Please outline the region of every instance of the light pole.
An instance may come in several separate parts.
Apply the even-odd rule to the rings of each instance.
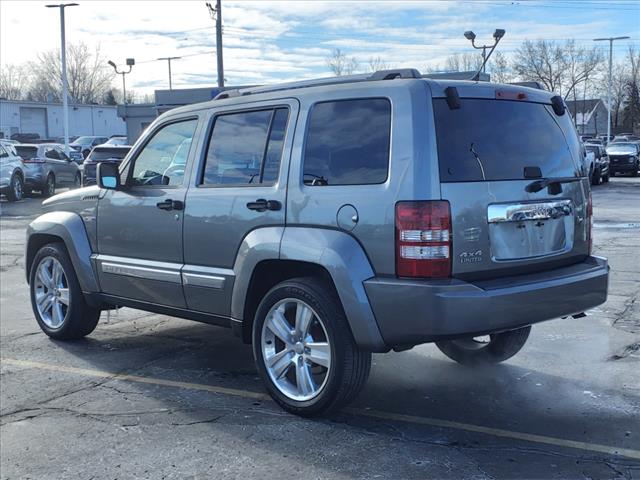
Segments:
[[[183,57],[162,57],[157,59],[158,60],[167,60],[168,62],[169,82],[169,89],[172,90],[172,78],[171,65],[171,61],[174,60],[180,59]]]
[[[506,32],[504,29],[496,29],[493,34],[494,41],[493,45],[485,45],[479,46],[475,45],[476,34],[472,31],[468,31],[464,32],[464,36],[466,39],[471,41],[473,48],[478,49],[482,49],[482,55],[483,61],[482,65],[478,71],[471,80],[479,80],[480,71],[485,72],[485,66],[489,58],[495,49],[497,45],[502,38]],[[491,49],[487,55],[486,51],[487,47]]]
[[[127,102],[126,97],[126,92],[125,75],[131,72],[133,64],[135,66],[135,59],[131,58],[126,58],[126,65],[130,68],[126,71],[118,71],[116,64],[113,61],[109,60],[108,63],[110,65],[114,68],[115,73],[122,75],[123,89],[123,105],[126,105]]]
[[[611,142],[610,141],[611,133],[611,114],[612,92],[612,52],[613,42],[617,40],[622,40],[631,38],[628,36],[619,36],[621,37],[598,38],[592,40],[595,41],[609,41],[610,46],[609,51],[609,69],[608,102],[607,111],[608,109],[607,124],[607,143]]]
[[[47,8],[59,8],[60,14],[61,34],[61,38],[62,88],[63,92],[62,96],[63,108],[63,127],[64,133],[65,153],[69,156],[69,130],[68,107],[68,85],[66,71],[66,63],[65,18],[65,7],[79,6],[77,3],[69,3],[67,4],[54,4],[46,5]]]

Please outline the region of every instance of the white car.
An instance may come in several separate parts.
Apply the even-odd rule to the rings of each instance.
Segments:
[[[22,199],[24,195],[24,181],[25,177],[22,159],[18,156],[14,144],[0,139],[0,193],[4,193],[9,201],[17,201]]]
[[[113,146],[127,146],[128,144],[127,137],[123,136],[116,136],[112,137],[102,145]]]

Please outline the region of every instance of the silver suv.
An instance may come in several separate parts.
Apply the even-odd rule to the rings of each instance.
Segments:
[[[9,201],[17,201],[22,200],[24,193],[24,181],[25,177],[24,170],[24,166],[21,159],[18,155],[13,143],[4,140],[0,140],[0,193],[5,194]]]
[[[424,80],[416,70],[401,70],[224,93],[211,102],[170,110],[152,124],[120,165],[98,164],[98,185],[64,193],[43,202],[47,212],[29,225],[25,262],[35,316],[43,331],[55,339],[73,339],[92,333],[102,310],[126,306],[229,327],[246,342],[252,343],[256,366],[271,396],[284,408],[300,415],[317,415],[343,406],[356,396],[368,377],[372,353],[406,349],[432,341],[450,358],[464,364],[498,363],[521,350],[534,323],[581,313],[607,300],[608,261],[591,255],[592,215],[588,174],[583,168],[581,145],[561,98],[548,92],[516,86],[458,81]]]

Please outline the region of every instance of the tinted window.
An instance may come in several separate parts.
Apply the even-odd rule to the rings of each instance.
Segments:
[[[137,157],[133,166],[131,184],[135,186],[148,185],[181,185],[184,175],[184,165],[174,165],[175,158],[183,142],[192,140],[197,123],[196,119],[169,124],[163,127],[155,133]]]
[[[18,154],[21,158],[25,160],[29,160],[35,157],[37,153],[37,148],[33,147],[17,146],[16,149]]]
[[[210,140],[202,183],[210,185],[235,185],[273,183],[277,178],[282,151],[282,141],[286,128],[288,109],[277,110],[265,110],[221,115],[216,118]]]
[[[509,180],[524,179],[524,167],[540,167],[543,177],[564,177],[577,175],[576,166],[582,157],[579,140],[568,114],[558,117],[546,105],[523,102],[474,99],[461,99],[460,109],[449,109],[445,99],[433,99],[441,182]]]
[[[315,105],[310,115],[304,157],[304,182],[309,185],[343,185],[384,183],[387,177],[389,158],[391,115],[391,106],[387,99],[363,99],[320,103]]]
[[[0,158],[5,158],[9,156],[7,152],[5,150],[1,144],[0,147]]]
[[[60,159],[59,153],[58,152],[55,148],[49,147],[45,150],[45,157],[49,158],[50,159]]]

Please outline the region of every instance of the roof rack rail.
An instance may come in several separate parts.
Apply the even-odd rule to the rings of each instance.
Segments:
[[[422,78],[421,73],[416,69],[406,68],[404,69],[396,69],[380,70],[375,72],[369,76],[369,80],[389,80],[397,78]]]
[[[371,74],[358,74],[336,77],[332,77],[271,85],[252,87],[242,89],[226,90],[217,95],[213,100],[218,100],[261,93],[268,93],[294,89],[314,87],[314,86],[333,85],[368,81],[389,80],[399,78],[413,78],[418,79],[423,77],[417,69],[406,69],[395,69],[378,71]]]

